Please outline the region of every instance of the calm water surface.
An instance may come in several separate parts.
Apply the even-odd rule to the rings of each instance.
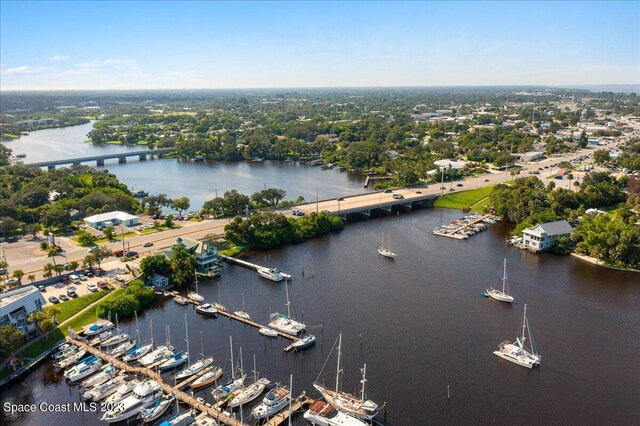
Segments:
[[[229,367],[229,336],[233,336],[235,349],[243,348],[245,369],[249,370],[255,353],[259,372],[274,381],[288,382],[290,372],[294,375],[294,393],[305,391],[316,397],[312,384],[317,378],[332,385],[335,374],[335,357],[320,372],[340,329],[343,333],[344,370],[343,389],[354,391],[359,387],[359,367],[367,363],[369,397],[381,404],[387,402],[387,425],[464,424],[639,424],[640,418],[640,279],[639,275],[598,268],[570,258],[525,253],[504,245],[508,227],[501,224],[464,242],[431,235],[432,228],[460,217],[459,211],[431,209],[402,215],[350,224],[341,232],[277,250],[249,253],[246,258],[294,274],[289,287],[295,315],[303,319],[320,339],[316,346],[299,354],[282,352],[287,341],[262,337],[254,329],[225,318],[211,319],[198,316],[191,307],[182,308],[169,299],[142,314],[139,322],[146,337],[152,318],[156,341],[165,341],[165,324],[170,325],[172,341],[177,348],[185,348],[184,314],[187,318],[192,354],[199,354],[202,331],[204,352]],[[244,292],[247,311],[257,320],[266,321],[270,312],[284,309],[285,289],[282,285],[259,278],[255,272],[235,266],[226,266],[222,278],[201,284],[200,291],[210,302],[219,298],[231,310],[241,306]],[[45,364],[23,381],[2,394],[2,400],[42,402],[78,401],[78,387],[69,387]],[[496,345],[519,334],[524,303],[528,305],[529,322],[543,360],[541,368],[531,371],[492,356]],[[100,424],[95,414],[54,413],[49,415],[30,414],[10,419],[10,423],[23,425]],[[512,306],[483,298],[480,294],[488,285],[499,285],[505,256],[515,302]],[[399,255],[394,262],[381,257],[376,252],[383,232],[392,231],[392,249]],[[197,393],[211,401],[209,391]],[[451,391],[451,400],[447,402],[447,384]],[[304,424],[299,416],[295,424]]]
[[[200,162],[176,159],[152,159],[138,163],[137,158],[130,158],[127,164],[118,164],[117,159],[107,160],[104,167],[117,176],[119,180],[135,190],[143,189],[152,194],[166,193],[170,198],[186,196],[190,198],[191,204],[190,210],[200,209],[205,201],[232,189],[248,195],[268,187],[277,187],[287,191],[287,199],[293,200],[302,195],[306,200],[315,200],[317,187],[319,199],[333,198],[343,195],[366,192],[363,186],[364,181],[363,176],[340,172],[336,169],[324,170],[292,162],[266,161],[260,163],[248,162],[218,162],[214,161]],[[82,157],[130,151],[140,151],[146,148],[139,146],[104,145],[100,146],[84,143],[87,133],[92,129],[93,123],[65,128],[35,131],[12,142],[2,142],[13,150],[14,154],[23,153],[27,154],[24,163],[30,163],[51,160]],[[96,166],[94,162],[86,165]]]

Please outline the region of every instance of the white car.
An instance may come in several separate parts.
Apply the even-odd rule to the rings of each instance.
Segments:
[[[98,290],[98,288],[96,284],[94,283],[87,283],[87,288],[92,292],[97,292]]]

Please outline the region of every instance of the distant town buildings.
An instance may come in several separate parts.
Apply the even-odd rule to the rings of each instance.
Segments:
[[[34,119],[22,120],[15,123],[19,126],[24,126],[33,127],[43,125],[50,125],[55,123],[59,120],[52,118],[47,118],[43,119]]]

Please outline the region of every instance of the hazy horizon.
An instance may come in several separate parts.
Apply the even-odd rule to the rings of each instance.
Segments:
[[[533,86],[566,87],[640,84],[640,3],[636,2],[311,2],[62,2],[2,1],[0,20],[0,91],[81,90],[204,90],[345,88]]]

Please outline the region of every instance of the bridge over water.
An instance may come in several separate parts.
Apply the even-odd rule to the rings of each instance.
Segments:
[[[139,151],[132,151],[116,153],[68,159],[56,160],[33,163],[25,164],[25,166],[33,168],[40,167],[46,167],[50,170],[55,169],[56,166],[69,165],[76,165],[95,161],[97,166],[104,166],[105,160],[114,159],[118,159],[118,163],[126,163],[128,157],[138,157],[140,161],[145,161],[150,156],[155,155],[160,156],[164,154],[170,153],[175,151],[175,148],[163,148],[158,149]]]

